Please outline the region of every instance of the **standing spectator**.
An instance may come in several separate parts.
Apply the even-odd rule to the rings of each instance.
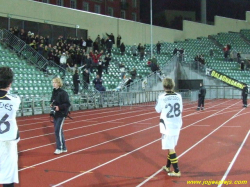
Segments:
[[[106,33],[106,34],[111,40],[113,45],[114,43],[115,45],[115,38],[112,32],[110,35]]]
[[[67,65],[66,62],[67,62],[67,58],[65,53],[63,53],[60,58],[60,65],[62,69],[63,73],[64,77],[65,75],[65,73]]]
[[[92,51],[93,42],[91,38],[89,37],[91,36],[89,36],[86,41],[86,43],[87,51],[85,52],[90,53],[88,52]]]
[[[205,102],[206,89],[203,85],[203,83],[200,83],[200,88],[198,94],[198,105],[197,110],[200,110],[201,107],[201,110],[204,110],[204,100]]]
[[[93,63],[92,59],[88,53],[86,56],[86,61],[85,59],[86,65],[86,67],[85,68],[89,70],[87,71],[92,73],[93,71],[92,65]]]
[[[74,94],[78,94],[79,88],[80,79],[79,78],[78,70],[76,68],[75,73],[73,76],[74,91]]]
[[[85,51],[86,49],[86,41],[82,39],[82,46]]]
[[[99,58],[100,58],[103,52],[102,50],[98,55],[96,51],[94,55],[91,51],[89,55],[91,56],[92,60],[92,67],[91,74],[93,70],[93,69],[98,67]]]
[[[20,39],[24,41],[26,44],[27,42],[27,33],[23,30],[25,29],[21,29],[20,32]]]
[[[93,44],[93,50],[99,52],[99,46],[96,40]]]
[[[158,43],[156,45],[157,50],[157,54],[160,54],[161,52],[161,44],[158,40]]]
[[[48,35],[47,35],[44,41],[45,45],[47,45],[51,44],[50,36]]]
[[[102,78],[103,66],[104,63],[102,59],[100,57],[97,68],[97,73],[100,77],[101,78]]]
[[[108,70],[109,64],[111,60],[111,58],[109,54],[108,53],[104,59],[104,68],[106,72],[106,74],[108,74]]]
[[[106,41],[106,48],[109,54],[111,55],[112,48],[113,42],[109,37]]]
[[[88,89],[88,86],[90,82],[89,75],[89,70],[87,69],[86,68],[83,72],[83,87],[84,89]]]
[[[0,97],[1,101],[0,114],[1,123],[0,144],[0,184],[3,184],[3,187],[14,187],[14,183],[19,183],[18,174],[18,157],[17,144],[20,140],[18,128],[16,120],[16,114],[19,108],[20,102],[21,102],[19,97],[14,95],[9,94],[8,91],[10,90],[14,75],[12,71],[9,67],[0,67]]]
[[[145,48],[146,47],[142,46],[140,48],[140,61],[143,61],[145,52]]]
[[[14,27],[13,34],[18,37],[19,35],[19,31],[18,27]]]
[[[120,47],[121,55],[124,55],[125,51],[125,47],[124,43],[121,43]]]
[[[117,48],[120,48],[121,43],[121,39],[122,39],[120,35],[118,35],[117,38]]]
[[[139,43],[137,47],[137,52],[140,53],[141,49],[141,43]]]
[[[66,117],[68,116],[69,108],[71,104],[70,103],[68,93],[61,88],[63,85],[62,80],[59,78],[54,78],[53,81],[53,89],[52,96],[50,102],[51,102],[51,106],[55,112],[56,113],[51,113],[52,118],[53,117],[56,140],[56,149],[54,153],[55,154],[59,154],[67,152],[63,130],[63,126],[65,118]]]
[[[106,48],[105,44],[105,40],[106,41],[104,37],[102,37],[101,42],[101,50],[105,51],[105,46]]]
[[[237,54],[237,61],[240,65],[241,61],[241,53],[239,51]]]
[[[101,44],[101,39],[99,34],[95,40],[96,43],[98,47],[98,52],[100,50]]]
[[[247,102],[248,90],[248,86],[246,85],[245,84],[242,90],[242,97],[243,107],[247,108],[245,107],[247,107]]]
[[[121,74],[121,79],[123,80],[126,73],[125,65],[122,63],[120,64],[119,65],[119,66]]]
[[[160,132],[162,135],[161,142],[162,140],[162,149],[164,150],[168,150],[167,162],[165,166],[164,165],[162,169],[167,172],[169,176],[178,177],[182,176],[178,166],[178,159],[175,150],[178,141],[181,128],[182,124],[182,115],[183,107],[182,98],[180,94],[173,92],[174,87],[174,83],[172,79],[166,77],[163,81],[163,86],[165,93],[160,95],[158,98],[157,106],[156,104],[155,109],[157,113],[161,113],[160,116],[160,122],[159,124],[160,128]],[[170,172],[170,166],[172,165],[174,169],[174,171]]]
[[[43,44],[40,44],[37,49],[37,52],[41,55],[43,56],[44,54],[44,48]]]
[[[131,51],[133,56],[137,56],[137,50],[136,43],[131,47]]]
[[[242,62],[241,60],[241,71],[244,71],[244,65],[245,65],[243,60]]]

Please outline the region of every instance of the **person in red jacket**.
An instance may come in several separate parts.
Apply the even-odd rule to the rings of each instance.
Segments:
[[[96,50],[95,54],[92,53],[92,50],[89,54],[91,57],[93,61],[94,64],[95,62],[98,66],[99,57],[100,58],[103,53],[103,49],[98,55]]]
[[[89,54],[92,59],[92,72],[93,70],[93,69],[97,69],[100,57],[101,57],[103,53],[103,49],[98,55],[96,50],[95,54],[92,53],[92,50]]]

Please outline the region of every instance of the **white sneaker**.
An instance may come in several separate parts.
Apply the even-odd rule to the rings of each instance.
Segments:
[[[67,149],[63,149],[62,152],[65,153],[67,152]]]
[[[54,153],[55,154],[61,154],[62,152],[62,150],[58,149],[56,149]]]

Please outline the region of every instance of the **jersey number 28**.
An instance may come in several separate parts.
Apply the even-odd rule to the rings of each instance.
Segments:
[[[172,105],[171,104],[167,104],[165,107],[165,108],[169,108],[169,110],[167,114],[167,118],[171,118],[180,116],[181,113],[180,108],[180,104],[178,103],[176,103]]]

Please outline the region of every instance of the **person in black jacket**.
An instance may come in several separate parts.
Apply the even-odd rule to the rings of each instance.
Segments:
[[[245,107],[247,107],[247,102],[248,90],[248,86],[246,85],[245,84],[242,90],[242,95],[243,107],[247,108]]]
[[[125,51],[125,46],[123,42],[120,46],[120,49],[121,55],[124,55]]]
[[[66,148],[64,135],[63,130],[63,126],[65,118],[68,114],[70,105],[69,97],[67,92],[61,88],[63,85],[62,80],[58,77],[53,79],[53,90],[51,100],[51,111],[50,115],[53,117],[55,134],[56,138],[56,149],[54,153],[55,154],[60,154],[66,152],[67,152],[67,148]]]
[[[89,70],[87,69],[86,68],[83,72],[83,87],[84,89],[88,89],[88,84],[90,83],[89,76]]]
[[[201,107],[201,110],[204,110],[204,103],[206,92],[206,88],[202,85],[204,84],[200,83],[200,87],[198,95],[198,105],[197,110],[200,110]]]
[[[78,71],[76,68],[75,73],[73,76],[74,91],[74,94],[78,94],[79,88],[79,83],[80,83]]]

